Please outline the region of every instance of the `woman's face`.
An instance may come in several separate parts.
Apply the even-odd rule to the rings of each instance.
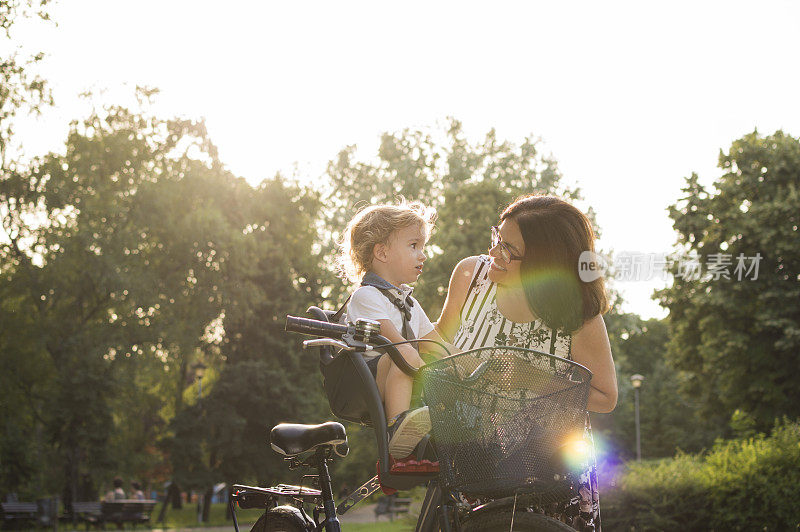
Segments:
[[[504,244],[512,254],[520,257],[525,255],[525,244],[519,226],[516,221],[510,217],[503,221],[499,227],[500,239],[500,243],[489,250],[489,254],[492,259],[488,276],[491,281],[501,285],[521,285],[520,274],[521,260],[516,259],[512,259],[508,261],[504,260],[501,248]]]

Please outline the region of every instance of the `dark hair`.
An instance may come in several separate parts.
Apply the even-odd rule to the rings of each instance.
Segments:
[[[141,489],[141,485],[137,481],[133,481],[132,480],[131,485],[135,490],[139,490]]]
[[[512,219],[518,224],[525,244],[525,252],[520,271],[526,298],[533,313],[550,327],[572,333],[581,327],[586,320],[610,310],[603,277],[589,282],[582,282],[578,272],[580,255],[585,251],[594,251],[594,232],[590,221],[581,211],[558,197],[531,194],[519,197],[504,210],[500,217],[501,221]]]
[[[122,478],[118,477],[115,477],[112,482],[114,487],[115,488],[119,488],[123,486],[123,482]]]

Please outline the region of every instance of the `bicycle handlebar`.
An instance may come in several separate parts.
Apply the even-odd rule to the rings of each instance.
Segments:
[[[322,337],[341,339],[343,335],[349,332],[352,328],[344,325],[318,320],[287,315],[285,329],[288,332],[292,332]],[[406,361],[394,345],[390,343],[388,339],[380,335],[373,335],[370,342],[376,350],[384,349],[394,363],[405,373],[413,378],[417,375],[418,370],[406,362]]]
[[[287,315],[285,329],[288,332],[293,332],[303,334],[336,338],[340,338],[348,332],[348,327],[344,325],[317,320]]]

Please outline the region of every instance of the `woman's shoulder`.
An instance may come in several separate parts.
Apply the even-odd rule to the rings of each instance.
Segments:
[[[572,336],[581,335],[591,334],[601,329],[605,329],[605,322],[602,314],[598,314],[596,315],[584,320],[584,321],[578,329],[571,332]]]
[[[488,264],[490,260],[489,255],[478,255],[472,256],[463,259],[454,267],[453,276],[465,277],[472,278],[473,274],[481,264]]]
[[[585,345],[592,345],[596,342],[604,343],[608,343],[608,334],[604,319],[602,314],[598,314],[585,320],[580,328],[572,332],[573,345],[577,344],[578,346]]]
[[[466,293],[473,277],[474,273],[482,260],[482,256],[473,256],[462,259],[454,268],[450,280],[449,292],[466,295]]]

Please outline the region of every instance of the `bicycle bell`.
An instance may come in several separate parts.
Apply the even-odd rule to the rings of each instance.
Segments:
[[[379,333],[381,325],[379,321],[367,319],[358,319],[355,324],[356,331],[354,336],[355,340],[365,343],[369,343],[371,335]]]

